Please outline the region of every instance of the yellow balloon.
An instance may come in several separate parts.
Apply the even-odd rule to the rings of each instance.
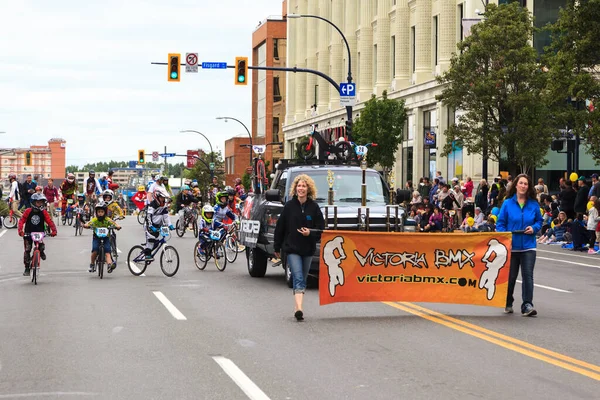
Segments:
[[[587,204],[587,208],[588,212],[594,205],[594,202],[593,201],[589,201]]]
[[[570,174],[569,178],[571,182],[576,182],[578,180],[578,176],[577,173],[574,172]]]
[[[468,219],[467,217],[467,222],[470,227],[472,227],[473,226],[475,221],[473,217],[469,217]]]

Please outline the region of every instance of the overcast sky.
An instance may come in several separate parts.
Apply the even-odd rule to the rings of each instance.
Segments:
[[[60,137],[67,141],[67,165],[84,165],[87,161],[134,160],[138,149],[162,151],[167,144],[168,152],[181,152],[199,147],[208,150],[207,141],[198,135],[178,132],[184,129],[195,129],[207,135],[214,147],[224,152],[224,141],[231,137],[246,133],[242,126],[233,121],[227,122],[215,120],[216,116],[230,116],[240,119],[251,129],[251,82],[247,87],[235,86],[233,70],[201,70],[196,74],[182,72],[181,83],[167,82],[167,66],[150,65],[151,61],[166,62],[168,53],[198,52],[200,60],[233,63],[236,56],[252,56],[252,31],[269,15],[281,15],[282,0],[114,0],[92,1],[70,0],[0,0],[0,132],[0,147],[26,147],[46,144],[49,138]]]

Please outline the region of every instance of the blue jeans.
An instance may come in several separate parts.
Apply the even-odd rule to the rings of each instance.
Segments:
[[[307,283],[307,278],[310,268],[312,260],[312,256],[302,256],[295,254],[287,254],[287,262],[292,276],[293,284],[293,294],[304,293],[306,289]]]
[[[533,273],[536,257],[536,251],[526,251],[522,252],[511,252],[511,259],[506,307],[512,307],[514,300],[513,294],[516,282],[519,272],[519,268],[521,268],[522,284],[522,298],[523,302],[521,308],[522,312],[525,305],[529,304],[533,307],[533,292],[534,286]]]

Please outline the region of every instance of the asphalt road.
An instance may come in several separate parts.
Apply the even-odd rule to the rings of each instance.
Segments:
[[[144,240],[142,229],[133,218],[126,219],[117,241],[122,254],[117,270],[101,279],[87,272],[92,232],[76,238],[72,227],[59,227],[59,236],[46,239],[48,259],[42,264],[43,272],[36,287],[22,275],[22,240],[14,230],[0,230],[0,399],[96,398],[101,399],[521,399],[599,399],[600,391],[600,256],[564,251],[551,246],[540,246],[535,273],[536,284],[534,301],[540,315],[535,319],[503,314],[501,309],[447,304],[376,303],[343,303],[320,307],[316,288],[307,292],[305,308],[306,320],[298,324],[293,317],[293,298],[280,268],[271,268],[262,280],[248,276],[244,254],[220,273],[211,262],[203,272],[194,267],[192,253],[195,240],[189,232],[182,238],[173,237],[170,242],[180,252],[181,266],[175,278],[164,277],[157,262],[150,265],[144,276],[134,277],[125,266],[128,249]],[[520,304],[520,285],[515,304]]]

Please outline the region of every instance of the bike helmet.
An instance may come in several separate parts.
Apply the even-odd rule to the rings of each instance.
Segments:
[[[236,194],[236,190],[231,187],[227,187],[226,189],[226,193],[227,192],[229,196],[235,196]]]
[[[114,174],[114,170],[110,169],[108,172],[108,175],[111,176]]]
[[[95,206],[95,211],[96,217],[99,221],[103,221],[106,216],[108,207],[106,203],[102,201],[99,201]],[[104,215],[102,216],[98,216],[97,213],[100,209],[104,210]]]
[[[168,182],[168,179],[170,179],[166,176],[162,175],[159,177],[159,181],[164,181]]]
[[[113,202],[114,200],[114,193],[112,190],[108,189],[102,192],[102,198],[107,205]],[[110,196],[110,199],[107,199],[108,196]]]
[[[33,209],[41,211],[45,208],[47,201],[46,197],[43,194],[35,193],[31,196],[31,206]],[[38,204],[41,200],[42,204]]]
[[[191,183],[191,187],[194,188],[198,187],[198,183],[195,181]]]
[[[203,220],[209,224],[211,224],[214,216],[214,208],[210,205],[204,205],[202,209],[202,216]],[[206,214],[211,214],[210,216]]]
[[[11,179],[15,179],[16,181],[17,177],[16,174],[9,174],[8,178],[10,182]]]
[[[89,172],[89,176],[91,176],[91,177],[95,176],[95,172],[94,170],[90,170]]]
[[[190,187],[187,185],[183,185],[181,188],[182,192],[184,190],[190,190]]]
[[[78,201],[80,198],[82,199],[85,199],[85,194],[83,193],[78,193],[77,196]]]
[[[67,180],[69,183],[73,183],[75,180],[75,175],[73,173],[69,173],[67,176]]]
[[[225,206],[227,202],[229,194],[227,192],[223,191],[219,192],[218,192],[216,196],[216,203],[220,206]],[[221,201],[221,200],[224,196],[225,200],[226,201]]]
[[[163,198],[166,200],[170,198],[170,197],[164,188],[160,187],[154,191],[154,196],[157,200],[159,198]]]
[[[236,178],[235,180],[235,184],[238,185],[242,184],[242,179],[240,178]]]
[[[145,191],[145,186],[141,185],[138,186],[138,191]]]
[[[35,190],[36,192],[39,191],[43,191],[43,188],[40,186],[36,186]]]

